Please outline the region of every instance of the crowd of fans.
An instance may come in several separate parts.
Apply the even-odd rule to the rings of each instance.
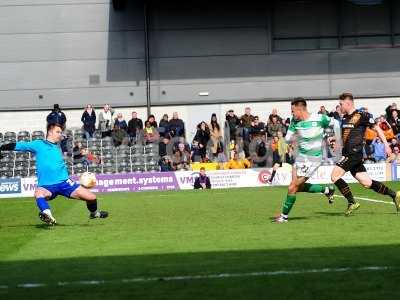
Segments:
[[[107,104],[97,113],[91,105],[87,105],[81,117],[84,139],[90,139],[94,137],[96,132],[103,138],[110,137],[115,147],[122,145],[147,144],[158,144],[160,158],[159,165],[161,171],[189,170],[192,163],[215,163],[219,169],[233,169],[272,166],[279,162],[293,163],[295,150],[295,145],[287,144],[284,138],[290,122],[290,118],[283,118],[274,108],[266,120],[252,113],[251,108],[247,106],[242,114],[235,114],[233,109],[228,110],[224,120],[218,120],[217,115],[212,113],[209,121],[205,120],[200,122],[197,126],[194,138],[188,142],[186,138],[186,130],[184,122],[175,111],[170,119],[169,114],[164,114],[158,124],[154,115],[148,116],[147,120],[142,120],[136,112],[132,112],[129,120],[125,119],[122,113],[115,113],[114,109]],[[400,113],[395,102],[386,108],[385,113],[376,118],[377,123],[383,131],[388,141],[392,147],[393,153],[390,157],[386,157],[384,146],[374,130],[368,128],[365,137],[365,162],[378,162],[382,161],[400,163]],[[81,159],[88,164],[93,161],[101,164],[101,157],[97,157],[83,148],[78,142],[74,145],[72,157]],[[54,108],[47,118],[47,122],[54,122],[65,126],[67,118],[56,103]],[[327,115],[341,121],[342,115],[339,105],[330,112],[322,105],[317,113]],[[327,146],[324,152],[325,159],[329,160],[333,155]],[[367,113],[367,108],[359,108]]]

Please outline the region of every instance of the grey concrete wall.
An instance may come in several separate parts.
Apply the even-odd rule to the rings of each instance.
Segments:
[[[319,22],[313,22],[300,28],[307,11],[285,14],[285,22],[272,20],[271,11],[266,3],[251,2],[241,3],[217,1],[154,1],[149,7],[151,86],[151,97],[153,105],[214,103],[285,99],[297,96],[312,98],[333,98],[344,90],[353,92],[360,97],[400,95],[400,49],[359,49],[277,52],[269,53],[273,47],[270,34],[273,26],[280,26],[279,35],[286,35],[291,25],[299,28],[299,33],[315,28]],[[88,103],[99,105],[110,102],[115,106],[133,107],[142,106],[146,104],[144,44],[143,1],[130,1],[125,11],[114,11],[109,0],[2,0],[0,6],[0,109],[33,109],[47,108],[58,102],[65,108],[80,107]],[[332,1],[327,0],[312,9],[326,18],[332,18]],[[328,22],[328,26],[314,31],[333,35],[336,22]],[[284,12],[288,7],[284,5],[274,7]],[[199,96],[200,92],[207,92],[209,96]],[[394,28],[400,28],[396,22]],[[297,18],[303,18],[301,23]]]

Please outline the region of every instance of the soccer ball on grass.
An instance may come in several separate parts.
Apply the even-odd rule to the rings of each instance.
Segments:
[[[96,184],[96,177],[94,173],[90,172],[85,172],[80,176],[79,180],[81,185],[86,188],[93,188]]]

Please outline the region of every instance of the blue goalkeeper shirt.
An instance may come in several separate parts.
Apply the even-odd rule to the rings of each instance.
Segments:
[[[36,169],[38,180],[38,186],[49,185],[57,184],[65,181],[69,178],[68,173],[59,144],[52,143],[46,140],[37,140],[29,142],[17,142],[16,144],[15,151],[28,151],[32,153],[36,156]]]

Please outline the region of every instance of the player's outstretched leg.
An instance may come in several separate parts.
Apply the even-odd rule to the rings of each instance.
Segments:
[[[390,196],[395,205],[397,213],[399,213],[400,207],[400,191],[396,192],[392,190],[386,186],[382,183],[378,181],[372,180],[371,185],[372,186],[368,187],[376,192],[381,194]]]
[[[46,198],[51,197],[52,194],[44,188],[38,187],[35,191],[34,195],[36,200],[36,203],[39,209],[39,218],[44,222],[49,225],[54,225],[56,224],[56,220],[52,215],[50,207]]]
[[[99,211],[97,208],[97,199],[95,194],[89,190],[81,186],[74,191],[71,195],[72,198],[76,198],[81,200],[86,201],[87,208],[90,212],[89,216],[91,219],[100,218],[107,218],[109,214],[105,211]]]
[[[329,204],[332,204],[334,201],[334,195],[335,189],[333,186],[329,185],[323,185],[306,183],[303,186],[302,190],[299,190],[299,192],[317,193],[321,193],[325,195],[328,199]]]

